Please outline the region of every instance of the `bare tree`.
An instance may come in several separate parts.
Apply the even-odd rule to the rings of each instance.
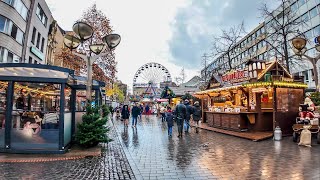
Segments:
[[[231,51],[235,45],[239,42],[245,33],[244,22],[242,22],[242,23],[236,26],[231,27],[229,30],[222,29],[222,34],[218,36],[214,36],[213,38],[212,49],[212,55],[215,57],[217,57],[221,55],[226,55],[226,58],[228,62],[228,67],[230,68],[225,70],[230,70],[234,67],[232,67],[231,56],[232,51]]]
[[[84,12],[82,17],[80,20],[81,22],[85,22],[90,25],[93,29],[93,35],[91,40],[89,41],[85,41],[83,45],[77,49],[79,52],[83,53],[87,54],[92,52],[88,51],[90,43],[91,44],[98,44],[103,42],[102,39],[105,36],[113,32],[112,26],[110,25],[110,21],[103,12],[97,9],[96,4],[95,4],[89,8],[86,12]],[[106,55],[100,58],[99,57],[95,63],[95,64],[102,69],[107,78],[113,81],[115,80],[116,68],[117,63],[115,60],[115,54],[113,50],[106,49],[107,52],[110,52]],[[102,71],[100,74],[102,75]],[[85,68],[84,71],[86,70]]]
[[[263,17],[267,20],[266,27],[266,38],[265,40],[269,47],[269,53],[274,57],[281,60],[290,73],[290,67],[298,63],[289,53],[290,46],[291,46],[288,42],[291,38],[297,35],[301,35],[300,30],[299,32],[299,27],[305,25],[305,19],[297,18],[296,13],[294,9],[290,8],[291,0],[277,0],[280,1],[280,6],[275,10],[271,10],[266,3],[262,4],[259,9]]]

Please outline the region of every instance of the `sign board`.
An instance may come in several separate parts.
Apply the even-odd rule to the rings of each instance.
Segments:
[[[248,74],[248,71],[244,70],[235,70],[231,71],[227,73],[222,76],[222,81],[225,82],[233,83],[246,81],[250,78]]]
[[[253,88],[252,91],[254,93],[264,92],[268,90],[265,88]]]
[[[43,53],[36,48],[34,47],[30,47],[30,51],[41,60],[43,61],[44,60],[44,56]]]
[[[314,40],[315,44],[320,44],[319,40],[318,42],[318,37],[315,37]]]
[[[220,87],[221,85],[221,83],[210,83],[209,87],[210,89]]]
[[[293,82],[294,80],[295,79],[285,77],[281,77],[280,80],[282,81],[289,82]]]

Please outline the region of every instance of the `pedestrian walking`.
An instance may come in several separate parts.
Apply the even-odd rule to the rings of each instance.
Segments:
[[[165,114],[165,118],[167,122],[168,130],[168,136],[171,137],[172,137],[172,131],[174,124],[174,119],[173,121],[174,117],[172,113],[172,111],[170,107],[168,107],[167,112]]]
[[[146,115],[149,115],[150,108],[148,104],[147,104],[145,108],[145,111]]]
[[[201,120],[202,116],[202,111],[198,101],[197,100],[194,104],[193,120],[196,126],[196,133],[197,133],[199,132],[198,128],[199,130],[199,121]]]
[[[160,111],[161,118],[162,122],[166,120],[166,113],[165,115],[166,112],[165,107],[161,106]]]
[[[192,105],[190,105],[189,100],[186,99],[184,103],[185,103],[186,109],[186,116],[184,122],[185,133],[188,133],[189,131],[190,123],[191,115],[193,115],[193,111],[194,109]]]
[[[182,137],[183,128],[183,124],[184,120],[186,117],[186,106],[184,105],[182,100],[181,99],[180,104],[177,105],[175,109],[176,121],[177,121],[178,131],[179,134],[178,137]]]
[[[139,117],[141,121],[142,118],[142,114],[144,109],[141,103],[139,107],[140,108],[140,112]]]
[[[130,116],[130,112],[128,106],[129,105],[124,105],[122,109],[121,115],[122,117],[123,122],[124,120],[124,126],[127,127],[128,127],[128,121]]]
[[[136,105],[138,104],[134,104],[132,108],[131,114],[132,116],[132,127],[135,127],[137,123],[137,119],[140,113],[140,108]]]

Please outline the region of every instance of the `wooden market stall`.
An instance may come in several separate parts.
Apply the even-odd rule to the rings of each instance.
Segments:
[[[266,62],[255,60],[250,60],[247,65],[245,70],[234,70],[220,77],[214,76],[212,77],[206,90],[195,93],[194,95],[202,100],[202,105],[204,121],[211,127],[220,128],[227,130],[238,131],[249,131],[253,132],[260,131],[272,131],[277,126],[281,127],[283,134],[290,134],[292,131],[292,126],[298,113],[299,105],[303,101],[304,89],[308,85],[301,83],[301,79],[294,79],[283,66],[276,61]]]

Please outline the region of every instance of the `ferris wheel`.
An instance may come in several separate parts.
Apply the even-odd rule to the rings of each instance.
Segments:
[[[140,84],[152,84],[158,86],[159,86],[161,82],[163,82],[172,81],[171,76],[168,70],[162,64],[152,62],[150,63],[145,64],[138,69],[134,76],[133,80],[133,84],[134,86]]]

